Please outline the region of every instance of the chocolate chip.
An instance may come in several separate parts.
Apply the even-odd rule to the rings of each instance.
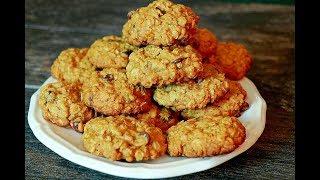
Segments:
[[[96,71],[102,71],[103,69],[104,68],[100,68],[96,67],[95,70]]]
[[[128,56],[134,51],[130,50],[128,50],[124,52],[127,56]]]
[[[136,86],[135,84],[135,89],[140,92],[144,92],[145,90],[145,88],[141,85],[140,81],[139,84],[138,82]]]
[[[142,41],[141,43],[141,47],[146,47],[148,45],[147,41]]]
[[[166,11],[161,9],[158,7],[155,8],[157,9],[162,13],[158,16],[160,17],[164,15],[165,13],[166,15]]]
[[[110,82],[114,80],[114,76],[112,74],[108,74],[104,76],[104,79]]]

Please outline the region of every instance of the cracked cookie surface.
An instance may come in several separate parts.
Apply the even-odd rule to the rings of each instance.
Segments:
[[[245,90],[241,87],[240,83],[239,83],[235,81],[229,81],[229,91],[226,93],[227,94],[212,104],[208,105],[205,107],[201,109],[187,110],[183,110],[181,114],[183,117],[188,119],[191,118],[195,118],[203,116],[233,116],[237,117],[241,115],[241,112],[245,111],[248,107],[249,106],[247,102],[245,101],[246,99],[247,94]]]
[[[131,44],[138,46],[142,45],[146,45],[150,44],[159,46],[162,45],[167,46],[181,43],[185,43],[195,34],[196,28],[199,18],[190,8],[185,6],[181,4],[175,4],[168,0],[156,0],[148,5],[147,7],[142,7],[134,11],[128,12],[128,20],[123,27],[122,33],[125,40]]]
[[[83,137],[82,137],[84,146],[87,151],[95,155],[103,156],[111,160],[125,160],[129,162],[136,161],[140,161],[144,160],[155,159],[165,154],[167,147],[166,138],[160,129],[131,117],[125,116],[110,116],[102,118],[100,117],[91,120],[85,127]]]
[[[252,65],[253,61],[251,56],[248,51],[243,45],[235,43],[227,42],[220,42],[222,43],[218,43],[218,44],[215,56],[210,57],[209,61],[212,63],[216,64],[221,67],[221,68],[229,79],[234,80],[239,80],[243,78],[250,69]]]
[[[227,93],[229,86],[228,82],[225,78],[223,74],[217,72],[213,75],[207,78],[201,79],[197,82],[193,81],[188,82],[179,84],[174,84],[159,88],[154,91],[153,99],[161,105],[178,111],[186,109],[191,109],[202,108],[206,106],[209,102],[213,102]]]
[[[84,58],[88,50],[88,48],[81,48],[83,49],[75,48],[70,48],[61,52],[51,67],[51,75],[60,81],[68,84],[77,83],[75,84],[80,84],[87,79],[88,79],[91,74],[94,70],[94,68],[92,64],[85,58]]]
[[[95,109],[96,111],[106,115],[134,114],[147,111],[150,105],[151,101],[151,95],[150,91],[142,87],[138,87],[131,85],[127,82],[127,78],[124,69],[117,69],[111,68],[109,69],[104,69],[93,74],[90,78],[90,80],[83,84],[81,95],[83,101],[86,105]]]
[[[244,142],[246,135],[245,127],[241,123],[237,118],[233,117],[225,117],[219,116],[213,117],[207,116],[203,116],[203,117],[180,122],[176,125],[172,127],[168,130],[168,152],[170,156],[202,157],[208,156],[212,156],[231,152]]]
[[[195,36],[189,40],[189,44],[193,47],[201,54],[203,58],[208,58],[215,54],[216,52],[217,45],[218,41],[214,33],[205,28],[200,28],[198,29],[197,30]]]
[[[39,96],[39,105],[42,111],[42,114],[45,119],[59,126],[65,127],[69,125],[77,131],[82,132],[84,124],[88,121],[94,116],[94,112],[88,107],[80,101],[80,96],[78,87],[74,85],[64,85],[59,82],[48,84],[41,89]]]
[[[147,113],[137,114],[136,118],[139,120],[146,122],[146,123],[154,125],[154,126],[159,128],[165,133],[171,126],[176,125],[179,121],[179,113],[173,111],[167,108],[163,107],[158,107],[158,106],[154,104]]]
[[[129,58],[129,62],[126,68],[127,72],[126,72],[128,79],[129,83],[136,85],[138,84],[148,88],[152,86],[161,86],[171,84],[175,82],[183,82],[192,79],[196,78],[197,76],[203,69],[201,56],[189,45],[184,47],[180,46],[166,47],[161,47],[150,45],[136,51],[131,54]]]
[[[128,58],[132,51],[136,50],[138,48],[123,41],[124,40],[120,37],[114,36],[115,35],[110,35],[97,40],[91,45],[86,55],[86,58],[95,66],[101,68],[125,68],[128,62]]]

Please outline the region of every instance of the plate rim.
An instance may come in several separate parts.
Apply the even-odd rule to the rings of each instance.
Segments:
[[[258,98],[261,102],[261,112],[260,116],[262,121],[259,127],[259,130],[256,135],[256,138],[250,139],[251,141],[243,143],[240,147],[246,143],[250,144],[246,148],[238,148],[234,151],[228,154],[220,155],[221,160],[217,163],[212,161],[213,157],[200,158],[201,162],[198,158],[187,158],[186,162],[191,161],[186,164],[178,164],[178,166],[174,165],[174,162],[161,163],[160,166],[156,164],[137,163],[133,167],[133,163],[128,163],[115,161],[103,162],[100,160],[105,158],[96,156],[80,150],[75,147],[70,143],[52,131],[48,125],[47,122],[40,124],[33,115],[36,110],[37,97],[41,88],[44,85],[55,79],[51,76],[45,81],[35,93],[31,96],[28,113],[28,123],[33,133],[38,140],[48,148],[63,158],[90,169],[115,176],[130,178],[150,179],[161,178],[166,178],[180,176],[200,172],[217,166],[241,154],[246,151],[254,145],[260,137],[265,128],[266,120],[266,113],[267,105],[254,83],[246,77],[239,81],[243,81],[249,83],[256,93]],[[173,167],[178,170],[172,171],[167,171]],[[189,163],[192,163],[192,169],[190,169]]]

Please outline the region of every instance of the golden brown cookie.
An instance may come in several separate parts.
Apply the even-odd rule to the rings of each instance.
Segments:
[[[167,142],[168,140],[168,152],[170,156],[202,157],[211,156],[222,154],[229,153],[236,149],[240,145],[244,142],[246,135],[245,127],[241,123],[237,118],[233,117],[225,117],[219,116],[213,117],[207,116],[203,116],[203,117],[180,122],[176,125],[169,128],[168,133]]]
[[[204,62],[202,63],[203,65],[203,71],[200,72],[197,78],[199,80],[214,76],[216,76],[218,74],[223,74],[224,76],[224,73],[218,65],[208,62]]]
[[[91,63],[95,66],[101,68],[125,68],[128,62],[128,58],[132,51],[133,51],[138,48],[123,41],[124,40],[120,37],[116,37],[118,36],[110,35],[112,36],[106,36],[101,39],[99,39],[92,44],[87,53],[86,56]]]
[[[94,68],[90,62],[86,59],[84,57],[86,54],[88,49],[86,48],[78,49],[80,48],[70,48],[61,52],[57,59],[56,59],[51,67],[51,75],[60,81],[69,84],[75,83],[77,84],[81,83],[90,76],[90,75],[94,70]]]
[[[229,81],[229,90],[227,94],[217,101],[201,109],[187,110],[182,111],[182,116],[187,119],[200,117],[203,116],[233,116],[237,117],[241,115],[241,112],[245,111],[248,107],[249,106],[247,102],[245,101],[246,99],[246,92],[237,81]]]
[[[43,117],[47,120],[59,126],[65,127],[69,125],[76,130],[80,132],[83,131],[84,124],[88,121],[94,116],[94,112],[83,103],[80,100],[80,96],[78,87],[74,85],[64,85],[59,82],[47,84],[41,90],[39,97],[39,105],[42,111]]]
[[[88,106],[94,108],[98,112],[108,115],[133,114],[146,111],[149,109],[151,101],[151,93],[147,90],[142,87],[137,87],[129,84],[124,69],[119,69],[109,68],[97,72],[90,77],[90,80],[83,84],[81,94],[83,102]]]
[[[137,114],[137,119],[148,123],[153,125],[156,127],[160,128],[164,133],[172,126],[178,123],[179,121],[179,113],[173,111],[167,108],[163,107],[159,107],[156,105],[152,105],[152,106],[148,112],[140,114]]]
[[[155,159],[165,154],[167,147],[166,138],[160,129],[146,123],[142,121],[139,121],[134,118],[126,116],[108,116],[110,117],[101,118],[101,117],[93,119],[87,123],[85,127],[83,137],[82,137],[84,146],[87,151],[95,155],[103,156],[111,160],[125,160],[129,162],[136,161],[140,161],[144,160]]]
[[[215,54],[216,53],[217,43],[218,41],[216,37],[212,32],[205,28],[199,28],[201,29],[197,29],[197,31],[194,37],[189,40],[189,44],[193,47],[201,54],[203,58],[208,58]]]
[[[232,80],[239,80],[243,78],[249,70],[251,67],[253,62],[251,56],[247,50],[243,45],[229,42],[220,42],[222,43],[218,43],[216,54],[217,55],[210,57],[210,62],[216,64],[221,67],[221,69],[225,72],[226,76],[227,77]]]
[[[229,89],[228,81],[225,79],[224,74],[217,73],[208,78],[201,79],[197,82],[193,81],[188,82],[179,84],[174,84],[159,88],[156,89],[152,98],[161,105],[178,111],[186,109],[191,109],[202,108],[206,106],[209,102],[213,102],[224,95]]]
[[[134,11],[128,12],[128,20],[123,27],[122,33],[125,40],[131,44],[138,46],[151,44],[156,46],[162,45],[167,46],[180,43],[185,43],[195,34],[197,25],[199,18],[190,8],[185,6],[181,4],[175,4],[168,0],[156,0],[150,4],[146,7],[142,7]]]
[[[171,84],[175,82],[181,82],[196,78],[197,76],[203,69],[201,56],[190,46],[184,46],[161,47],[150,45],[136,51],[131,54],[129,58],[129,62],[126,68],[127,72],[126,73],[130,84],[141,85],[148,88],[152,86],[161,86]]]

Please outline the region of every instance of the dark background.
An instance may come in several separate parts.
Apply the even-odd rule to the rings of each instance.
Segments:
[[[254,64],[248,76],[255,84],[266,101],[268,106],[267,113],[267,122],[264,132],[257,142],[249,150],[233,159],[217,167],[202,172],[180,177],[184,179],[197,178],[235,178],[258,179],[264,178],[271,179],[294,179],[295,171],[295,82],[295,27],[295,7],[293,1],[262,0],[254,1],[240,0],[222,1],[195,0],[187,1],[178,1],[191,7],[200,17],[200,26],[208,28],[216,34],[220,41],[232,41],[243,43],[251,53],[254,59]],[[86,179],[118,178],[97,172],[80,166],[65,160],[40,143],[34,136],[27,123],[27,115],[30,97],[36,90],[50,75],[50,67],[53,61],[62,50],[71,47],[88,47],[97,39],[105,35],[115,34],[120,35],[122,26],[126,19],[127,12],[141,6],[145,6],[150,1],[132,0],[101,1],[72,0],[66,1],[44,0],[27,0],[25,4],[25,113],[25,175],[27,179],[65,178]]]
[[[218,0],[215,2],[219,2],[234,3],[257,3],[274,4],[278,4],[289,5],[293,5],[294,3],[294,1],[292,0]],[[209,0],[201,0],[204,1],[211,1]]]

